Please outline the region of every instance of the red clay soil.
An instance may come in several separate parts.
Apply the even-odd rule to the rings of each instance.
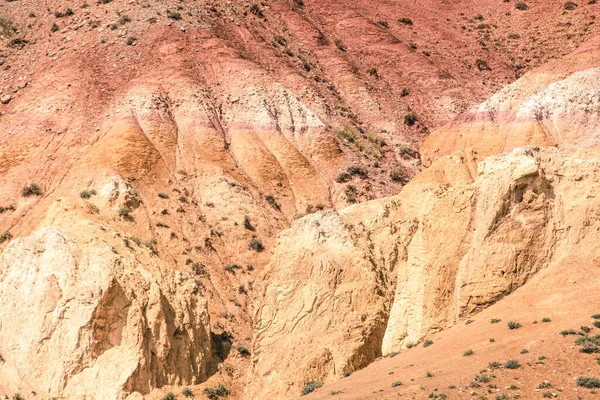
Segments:
[[[596,5],[583,4],[571,11],[566,11],[562,1],[528,1],[528,10],[517,10],[515,2],[483,1],[357,1],[350,4],[346,1],[286,0],[256,3],[239,1],[223,2],[190,1],[174,4],[164,1],[129,2],[117,0],[106,3],[63,1],[48,1],[42,4],[26,0],[18,0],[0,4],[0,14],[4,22],[3,72],[0,76],[0,87],[7,93],[20,82],[54,95],[60,86],[71,84],[68,115],[80,115],[89,123],[102,117],[103,105],[128,87],[132,80],[155,68],[164,71],[174,67],[180,73],[202,74],[209,71],[196,69],[201,62],[215,75],[220,73],[213,63],[220,57],[205,59],[207,44],[220,52],[252,63],[303,98],[310,86],[322,99],[302,98],[306,101],[325,101],[330,108],[328,122],[350,121],[392,134],[400,134],[407,140],[418,143],[434,128],[487,97],[531,68],[569,53],[596,31],[595,17]],[[404,126],[404,117],[411,109],[418,117],[417,129]],[[2,114],[27,110],[13,106],[2,107]],[[164,51],[178,56],[166,63]],[[52,83],[41,79],[47,72],[53,75]]]

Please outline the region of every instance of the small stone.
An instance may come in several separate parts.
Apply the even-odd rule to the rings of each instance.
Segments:
[[[0,98],[0,103],[3,104],[7,104],[12,100],[12,96],[10,95],[6,95]]]

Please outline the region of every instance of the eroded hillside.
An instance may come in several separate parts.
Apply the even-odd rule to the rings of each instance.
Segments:
[[[562,2],[528,2],[527,10],[510,2],[436,3],[311,1],[233,2],[100,1],[88,2],[15,0],[0,4],[0,71],[0,314],[0,393],[27,397],[156,398],[191,387],[196,393],[222,385],[232,398],[294,398],[308,379],[333,380],[430,333],[447,327],[514,291],[550,261],[559,242],[553,227],[560,220],[553,185],[547,179],[570,154],[533,149],[490,162],[483,157],[517,146],[463,151],[432,165],[406,185],[422,168],[418,148],[427,135],[536,66],[581,47],[568,58],[559,90],[546,85],[559,80],[558,73],[544,80],[544,69],[523,77],[513,87],[534,78],[538,90],[571,93],[593,89],[595,58],[595,4],[583,4],[567,10]],[[546,105],[550,113],[580,99],[568,95]],[[499,261],[474,251],[486,246],[505,257]],[[587,140],[577,145],[593,144],[593,128],[585,121]],[[519,144],[561,144],[562,137],[551,143],[517,139]],[[467,147],[454,143],[445,155]],[[433,137],[458,125],[452,121]]]

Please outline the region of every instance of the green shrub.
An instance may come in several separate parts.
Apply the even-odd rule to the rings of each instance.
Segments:
[[[539,355],[541,356],[538,356],[538,360],[541,361],[546,359],[547,357],[543,355]]]
[[[417,121],[418,120],[416,115],[413,113],[409,113],[404,116],[404,121],[405,125],[409,126],[413,126]]]
[[[587,334],[588,333],[591,331],[591,327],[589,326],[582,326],[581,325],[580,330],[583,332]]]
[[[407,349],[410,349],[417,346],[417,343],[415,342],[411,342],[407,344]]]
[[[600,328],[600,321],[596,320],[597,321],[593,321],[593,324],[596,328]]]
[[[537,385],[537,389],[541,389],[552,388],[552,384],[548,381],[545,381]]]
[[[413,23],[412,19],[405,17],[398,19],[399,22],[405,25],[412,26],[413,24]]]
[[[578,333],[573,329],[567,329],[560,332],[560,335],[564,336],[571,335],[575,335]]]
[[[64,12],[59,11],[55,11],[53,15],[57,18],[61,18],[74,15],[74,13],[72,9],[71,8],[67,8]]]
[[[122,14],[119,19],[119,23],[122,25],[124,25],[130,22],[131,22],[131,18],[126,14]]]
[[[395,352],[391,352],[389,356],[391,358],[392,358],[398,355],[399,354],[401,353],[398,351],[393,351]]]
[[[502,364],[499,362],[496,361],[488,363],[488,369],[493,370],[498,369],[502,367]]]
[[[518,360],[514,359],[509,359],[504,365],[505,368],[510,369],[517,369],[520,365]]]
[[[463,356],[469,356],[475,353],[474,352],[472,349],[470,349],[466,351],[463,354]]]
[[[571,1],[567,1],[564,5],[564,9],[569,11],[573,10],[579,6],[575,3]]]
[[[264,18],[264,13],[258,4],[255,3],[250,6],[250,12],[260,18]]]
[[[521,327],[521,324],[517,322],[511,321],[509,322],[508,323],[508,328],[512,330],[517,329]]]
[[[544,398],[553,398],[554,396],[551,391],[547,391],[542,394],[543,399]]]
[[[423,343],[423,347],[428,347],[433,344],[433,341],[428,339],[429,340],[427,340]]]
[[[600,380],[596,378],[592,377],[585,376],[581,376],[576,379],[576,385],[579,386],[592,389],[595,388],[600,388]]]
[[[545,317],[540,320],[544,323],[552,322],[551,321],[551,319],[546,317]]]
[[[490,322],[493,324],[501,322],[501,319],[499,319],[493,318],[495,319],[491,319]]]
[[[524,2],[518,2],[515,4],[515,8],[522,11],[530,9],[529,8],[529,6]]]
[[[426,372],[426,377],[430,378],[434,376],[433,373],[432,373],[429,371]]]
[[[353,178],[352,177],[349,173],[345,172],[342,172],[337,176],[336,181],[338,183],[344,183],[349,181]]]
[[[174,11],[167,9],[166,14],[168,18],[175,20],[181,20],[181,15],[178,11]]]
[[[235,272],[237,269],[241,269],[241,266],[237,264],[229,264],[224,267],[224,270],[229,273],[235,274]]]
[[[345,371],[343,375],[344,378],[349,377],[352,373],[352,371]]]
[[[257,238],[253,238],[250,242],[248,246],[249,249],[258,252],[262,252],[265,248],[261,240]]]
[[[56,23],[53,23],[50,30],[54,33],[55,32],[59,31],[60,28],[59,27]]]
[[[28,197],[33,195],[38,196],[42,195],[42,192],[40,187],[36,183],[32,183],[28,186],[24,186],[22,190],[22,194],[24,197]]]
[[[390,171],[390,178],[395,182],[400,182],[404,183],[408,182],[408,177],[406,172],[401,166],[397,166]]]
[[[345,188],[346,200],[347,202],[352,204],[357,202],[356,196],[357,194],[357,188],[353,185],[349,185]]]
[[[255,227],[253,226],[249,217],[250,216],[246,216],[248,215],[244,216],[244,225],[245,229],[252,231],[255,231]]]
[[[593,336],[591,337],[586,335],[579,337],[575,340],[575,344],[582,346],[579,351],[583,353],[589,354],[596,353],[600,352],[600,335]]]
[[[348,168],[348,173],[354,176],[365,177],[368,175],[367,172],[362,166],[358,165],[353,165]]]
[[[496,400],[509,400],[509,396],[506,394],[500,394],[496,395]]]
[[[127,219],[131,218],[130,212],[131,214],[131,209],[128,207],[121,207],[119,211],[119,216],[123,217],[123,218]]]
[[[229,396],[230,392],[227,388],[220,384],[212,388],[205,388],[204,390],[204,394],[211,400],[215,400],[219,398],[220,397],[224,397]]]
[[[91,198],[91,193],[87,190],[82,190],[84,191],[80,192],[80,197],[84,199],[88,199]]]
[[[274,208],[279,211],[281,210],[281,206],[280,205],[277,201],[274,196],[270,195],[267,195],[265,198],[266,201]]]
[[[5,242],[11,240],[13,236],[9,231],[6,231],[0,235],[0,244]]]
[[[480,374],[482,375],[476,375],[473,380],[476,382],[482,383],[486,383],[490,382],[490,378],[489,375],[485,374]]]
[[[135,43],[136,45],[137,39],[136,37],[128,37],[127,41],[127,45],[130,46],[134,45]]]
[[[525,349],[522,349],[520,352],[520,354],[525,354],[529,353],[529,350]]]
[[[17,31],[16,27],[14,25],[12,20],[0,16],[0,31],[4,36],[9,37],[13,36]]]
[[[156,239],[152,239],[150,240],[145,242],[144,245],[146,247],[150,250],[151,254],[155,254],[154,255],[158,254],[158,251],[156,247],[157,242]]]
[[[170,392],[161,399],[163,400],[175,400],[177,399],[176,395],[175,395],[171,392]]]
[[[491,343],[495,342],[495,338],[490,338],[489,341]]]
[[[188,388],[184,388],[182,392],[182,394],[186,397],[193,397],[194,395],[192,390]]]
[[[236,346],[236,349],[241,356],[245,357],[249,357],[251,354],[250,350],[245,346],[243,345],[240,345]]]
[[[306,395],[323,386],[324,383],[320,381],[309,381],[304,387],[302,390],[301,395],[302,396]]]
[[[396,381],[392,383],[391,386],[393,387],[397,387],[402,385],[404,384],[400,381]]]

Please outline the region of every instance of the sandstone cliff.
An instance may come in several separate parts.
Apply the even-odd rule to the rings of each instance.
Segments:
[[[148,392],[151,388],[168,384],[194,384],[215,372],[216,364],[213,359],[207,302],[192,276],[172,269],[151,254],[149,250],[126,240],[121,234],[106,225],[93,220],[98,210],[60,198],[49,213],[49,223],[28,236],[13,240],[4,250],[0,259],[0,352],[2,359],[0,366],[0,390],[7,394],[19,392],[27,396],[75,398],[79,396],[97,399],[122,399],[133,391]]]
[[[265,271],[265,287],[256,322],[253,370],[248,379],[256,389],[247,393],[248,398],[259,398],[270,388],[275,396],[296,396],[309,380],[333,380],[383,354],[388,354],[420,341],[430,333],[446,328],[494,303],[523,285],[540,270],[588,249],[597,231],[590,219],[598,205],[592,196],[597,187],[598,149],[563,150],[527,147],[484,159],[477,165],[470,153],[460,153],[440,159],[410,182],[399,196],[352,207],[337,213],[320,214],[296,223],[281,237],[273,259]],[[340,346],[342,332],[350,334]],[[290,243],[291,238],[297,238],[293,248]],[[358,325],[356,318],[364,314]]]

